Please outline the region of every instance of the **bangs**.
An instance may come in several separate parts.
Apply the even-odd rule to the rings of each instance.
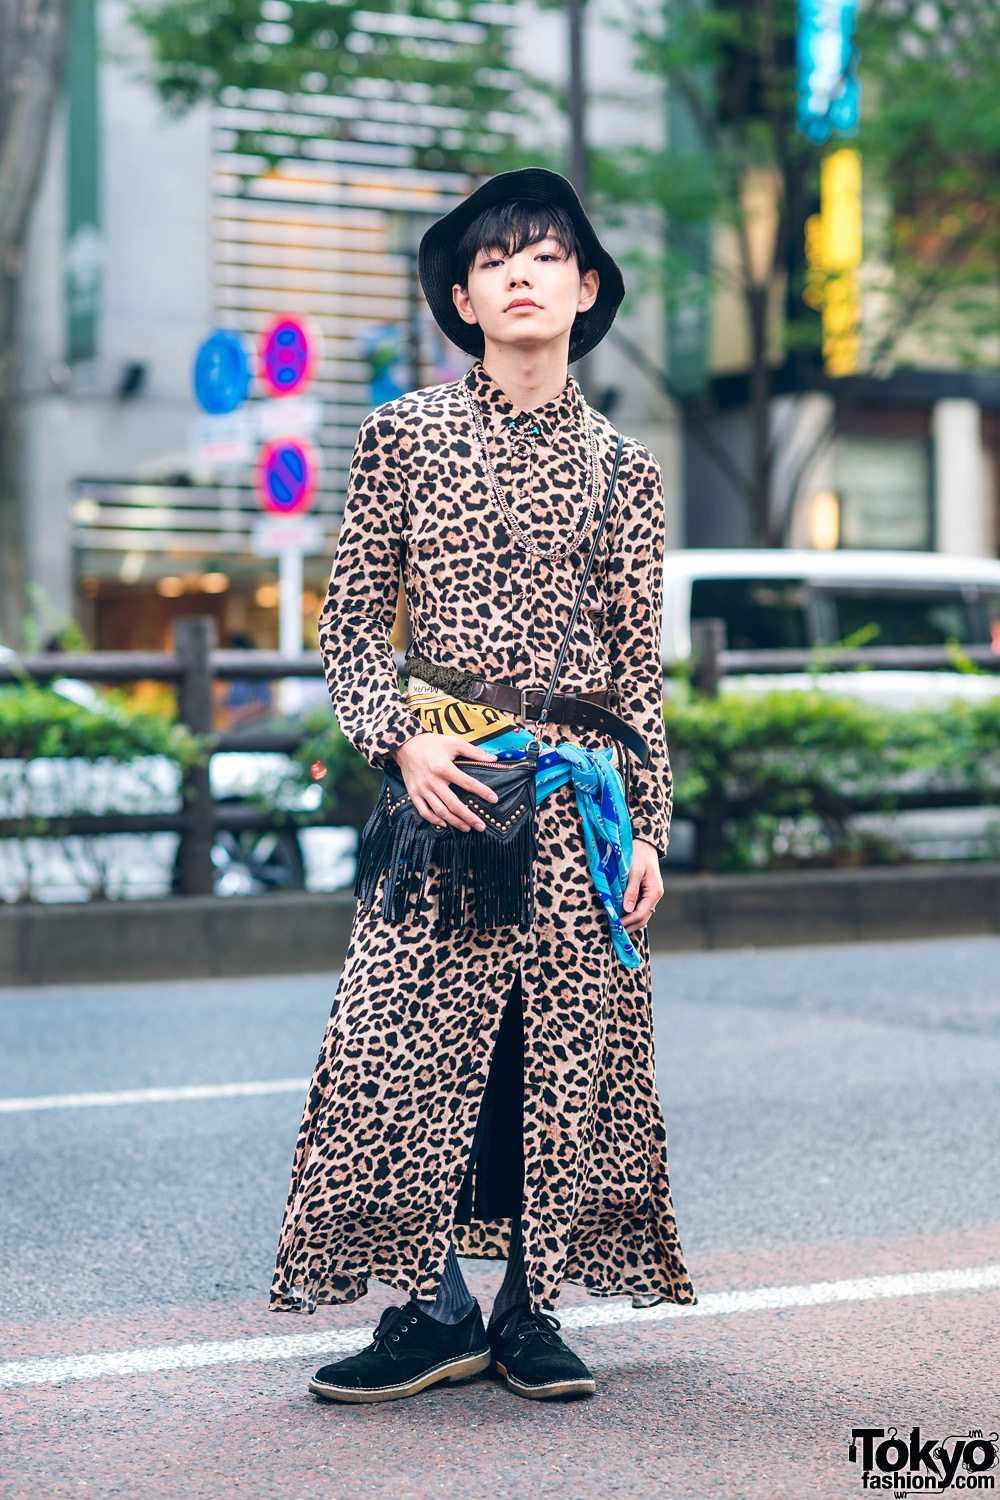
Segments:
[[[567,258],[576,256],[581,275],[588,269],[571,219],[562,209],[534,200],[516,200],[485,209],[467,228],[458,244],[455,259],[455,281],[463,287],[467,286],[469,272],[481,252],[498,252],[505,256],[514,255],[549,236],[557,241]]]

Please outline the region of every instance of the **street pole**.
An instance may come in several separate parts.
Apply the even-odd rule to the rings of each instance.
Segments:
[[[584,53],[583,0],[567,0],[568,46],[568,79],[569,159],[571,180],[586,209],[589,193],[586,130],[586,91]],[[586,400],[592,400],[589,361],[585,358],[576,362],[574,372]]]
[[[420,325],[420,288],[418,264],[418,256],[415,250],[407,253],[408,271],[408,359],[410,370],[410,388],[415,391],[422,386],[422,371]]]
[[[566,7],[568,26],[568,100],[570,135],[570,178],[586,208],[589,186],[588,177],[585,117],[586,113],[586,91],[584,71],[583,0],[569,0]]]
[[[176,619],[174,626],[174,651],[182,669],[178,697],[178,717],[195,734],[208,736],[212,733],[214,710],[212,684],[211,652],[216,644],[216,623],[209,616]],[[181,837],[178,853],[179,892],[184,895],[209,895],[213,894],[214,872],[211,855],[214,839],[214,810],[208,760],[185,771],[184,799],[187,826]]]
[[[424,368],[421,334],[421,288],[419,276],[419,247],[423,233],[435,220],[437,215],[417,209],[397,208],[386,212],[386,230],[387,246],[390,252],[405,259],[406,267],[406,357],[410,390],[417,390],[423,386]]]
[[[301,656],[303,647],[302,634],[303,555],[299,548],[284,547],[279,554],[279,650],[282,656],[296,658]],[[284,715],[296,712],[301,703],[300,684],[297,679],[286,679],[279,685],[279,708]]]

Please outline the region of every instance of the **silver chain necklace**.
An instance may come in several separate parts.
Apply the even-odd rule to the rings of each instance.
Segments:
[[[494,498],[511,532],[511,539],[520,550],[541,558],[553,558],[566,556],[578,547],[589,530],[596,508],[599,490],[600,472],[595,434],[589,406],[585,400],[581,401],[588,457],[588,478],[590,494],[583,518],[566,544],[548,549],[539,548],[522,528],[505,497],[489,453],[486,429],[480,409],[463,381],[463,391],[476,432],[483,466],[489,480]]]

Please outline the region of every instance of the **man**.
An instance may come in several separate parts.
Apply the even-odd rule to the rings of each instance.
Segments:
[[[564,1280],[641,1304],[695,1301],[674,1226],[653,1063],[646,921],[661,895],[670,801],[659,650],[664,523],[659,472],[649,452],[630,439],[560,682],[559,713],[534,729],[540,741],[598,772],[614,741],[648,746],[648,761],[630,764],[631,866],[618,909],[598,892],[573,784],[566,780],[538,805],[534,920],[530,926],[444,931],[435,919],[436,875],[408,921],[390,922],[377,904],[359,911],[299,1136],[271,1301],[276,1310],[301,1311],[362,1296],[372,1274],[410,1297],[385,1313],[366,1350],[319,1370],[309,1388],[324,1399],[353,1402],[393,1399],[493,1368],[513,1392],[533,1399],[589,1395],[596,1384],[550,1314]],[[455,791],[478,792],[484,808],[494,795],[454,760],[492,761],[485,741],[531,730],[576,597],[596,516],[610,488],[617,434],[585,401],[567,367],[604,337],[625,291],[619,269],[596,236],[571,185],[555,173],[533,168],[494,177],[431,228],[421,244],[420,279],[441,329],[477,361],[463,381],[407,395],[378,409],[361,428],[320,637],[333,704],[343,731],[376,767],[394,757],[416,814],[437,827],[482,831],[484,821]],[[485,735],[439,729],[418,678],[459,703],[510,703]],[[508,1259],[488,1329],[462,1275],[458,1255]],[[402,576],[413,630],[409,692],[401,694],[389,643]]]

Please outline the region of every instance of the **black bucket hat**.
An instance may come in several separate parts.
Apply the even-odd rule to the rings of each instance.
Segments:
[[[593,307],[577,315],[571,333],[569,355],[571,362],[588,353],[605,337],[625,293],[623,275],[613,258],[602,246],[571,183],[560,174],[541,168],[526,168],[495,175],[427,230],[419,246],[418,266],[421,285],[436,322],[451,341],[463,351],[478,358],[484,354],[484,336],[478,325],[466,323],[459,315],[452,297],[452,285],[463,278],[465,269],[455,267],[455,249],[469,225],[484,209],[513,201],[535,201],[562,209],[572,222],[588,265],[597,270],[601,284]]]

